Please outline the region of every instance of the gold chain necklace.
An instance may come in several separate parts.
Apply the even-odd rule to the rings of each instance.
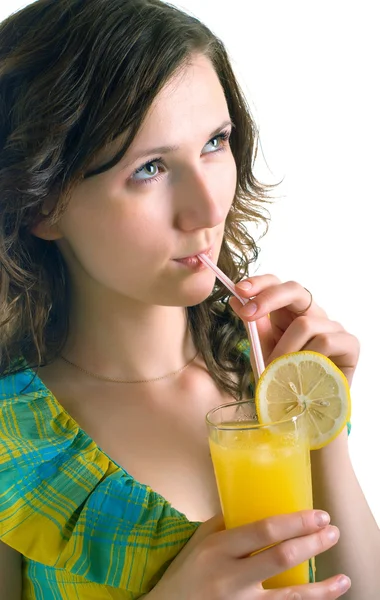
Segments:
[[[184,370],[192,363],[193,363],[198,356],[200,352],[199,349],[195,356],[186,364],[178,370],[175,371],[162,376],[151,379],[141,380],[126,381],[124,380],[114,379],[99,375],[89,371],[72,362],[63,356],[61,354],[61,359],[68,364],[72,366],[90,376],[100,380],[109,382],[125,384],[135,384],[142,383],[153,382],[167,378],[178,374]]]

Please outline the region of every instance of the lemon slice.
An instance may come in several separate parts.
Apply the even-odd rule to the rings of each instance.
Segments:
[[[346,377],[332,361],[323,355],[310,351],[301,351],[283,355],[269,364],[260,377],[258,383],[256,391],[256,406],[259,422],[264,424],[279,421],[299,414],[301,408],[306,407],[310,449],[318,449],[326,445],[336,438],[350,419],[351,411],[351,403],[349,386]]]

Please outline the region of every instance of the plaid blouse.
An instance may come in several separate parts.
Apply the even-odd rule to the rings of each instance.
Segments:
[[[106,455],[63,408],[32,370],[26,369],[19,373],[0,378],[0,539],[22,555],[23,581],[23,600],[134,600],[149,592],[159,580],[171,562],[193,535],[200,523],[190,521],[167,501],[148,486],[140,483]],[[245,339],[237,348],[249,359],[249,343]]]
[[[106,455],[69,415],[32,370],[26,371],[0,379],[0,539],[23,555],[23,600],[94,600],[98,599],[135,600],[151,590],[170,563],[194,533],[200,523],[190,521],[150,488],[138,482]]]

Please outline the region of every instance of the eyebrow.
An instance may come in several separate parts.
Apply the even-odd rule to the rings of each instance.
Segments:
[[[152,155],[163,154],[167,154],[178,150],[180,146],[176,145],[174,146],[161,146],[149,149],[144,150],[138,154],[124,161],[120,164],[123,168],[139,160],[147,157]],[[228,126],[234,127],[233,123],[230,119],[223,122],[217,129],[210,133],[208,139],[210,140],[217,135]]]

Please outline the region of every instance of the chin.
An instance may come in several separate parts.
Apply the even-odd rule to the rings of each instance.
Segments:
[[[169,288],[165,290],[161,289],[161,293],[152,300],[152,295],[149,301],[162,306],[185,307],[189,307],[198,305],[205,301],[209,297],[213,290],[215,282],[215,277],[210,270],[208,276],[199,277],[199,275],[194,279],[180,282],[181,283]]]
[[[186,283],[186,289],[181,290],[183,300],[181,304],[187,307],[195,306],[200,304],[206,300],[211,294],[214,288],[215,282],[215,276],[210,270],[207,274],[208,276],[203,278],[202,282],[200,277],[198,281],[189,282]]]

